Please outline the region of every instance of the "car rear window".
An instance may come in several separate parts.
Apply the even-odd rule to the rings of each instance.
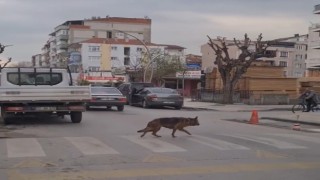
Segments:
[[[121,94],[121,92],[116,88],[99,87],[98,87],[91,87],[91,92],[94,94]]]
[[[167,88],[150,88],[150,90],[149,88],[150,92],[154,93],[167,94],[178,94],[178,92],[176,90]]]

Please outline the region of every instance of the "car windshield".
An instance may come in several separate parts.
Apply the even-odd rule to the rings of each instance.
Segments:
[[[151,90],[149,91],[153,93],[164,94],[178,94],[178,92],[176,90],[167,88],[153,88],[148,90]]]
[[[106,87],[92,87],[91,90],[92,93],[95,94],[121,94],[121,93],[118,89],[114,88]]]

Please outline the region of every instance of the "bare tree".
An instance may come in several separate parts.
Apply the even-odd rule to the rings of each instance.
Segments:
[[[0,42],[0,54],[4,52],[5,48],[9,46],[13,46],[11,45],[2,45]],[[0,69],[1,69],[5,68],[8,64],[9,63],[11,62],[12,58],[10,58],[6,61],[8,62],[6,62],[2,65],[0,65]],[[0,61],[2,61],[1,59]]]
[[[217,41],[212,40],[208,35],[209,40],[208,45],[212,48],[216,55],[214,62],[217,66],[223,82],[223,104],[233,104],[233,98],[234,90],[235,86],[244,73],[245,73],[250,66],[253,61],[260,57],[262,57],[270,43],[270,42],[266,41],[262,41],[262,34],[260,34],[255,42],[251,42],[246,33],[243,41],[236,40],[234,37],[233,41],[234,45],[238,47],[241,52],[237,59],[230,58],[228,50],[228,46],[225,38],[217,38]],[[249,46],[254,46],[256,50],[249,50]]]

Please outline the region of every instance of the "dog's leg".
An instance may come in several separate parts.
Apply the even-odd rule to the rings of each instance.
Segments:
[[[177,136],[174,135],[177,129],[175,128],[174,128],[172,133],[172,137],[175,138]]]
[[[188,134],[189,135],[191,135],[191,133],[186,130],[182,128],[180,129],[179,130],[184,132]]]
[[[156,134],[161,128],[161,126],[159,127],[152,131],[154,132],[151,134],[157,137],[162,137]]]
[[[141,138],[145,136],[145,134],[149,131],[146,131],[140,136]]]

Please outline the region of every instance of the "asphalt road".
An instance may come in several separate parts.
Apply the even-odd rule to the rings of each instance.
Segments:
[[[236,180],[243,179],[250,180],[289,179],[294,180],[309,179],[319,179],[320,171],[320,143],[319,134],[269,126],[253,125],[225,120],[232,119],[249,119],[252,113],[244,112],[229,112],[162,109],[145,109],[138,107],[126,106],[123,112],[100,109],[84,112],[83,122],[79,124],[71,124],[68,116],[64,119],[42,117],[38,119],[15,120],[13,124],[0,129],[3,137],[0,141],[0,180],[21,180],[44,180],[123,179],[209,179]],[[201,126],[185,128],[192,133],[192,137],[182,132],[176,132],[177,138],[171,138],[171,130],[163,128],[159,131],[160,139],[148,134],[142,139],[136,131],[144,128],[149,121],[158,117],[171,117],[169,116],[198,117]],[[263,115],[282,112],[263,112]]]

